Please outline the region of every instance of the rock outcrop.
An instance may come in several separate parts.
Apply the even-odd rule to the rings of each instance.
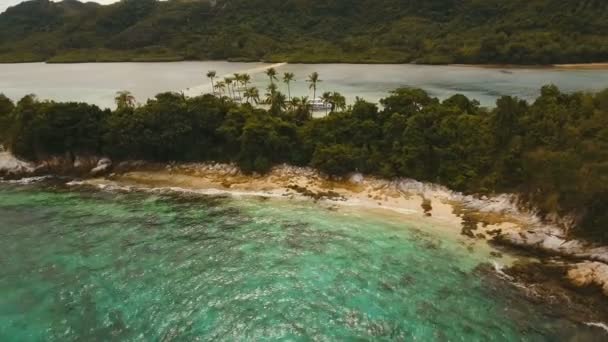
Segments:
[[[36,163],[24,161],[16,157],[9,152],[0,149],[0,178],[9,179],[18,179],[27,177],[47,175],[63,175],[83,177],[94,176],[99,176],[108,173],[112,167],[112,161],[108,158],[93,156],[80,156],[72,157],[68,155],[64,156],[53,156]]]
[[[7,178],[21,178],[33,174],[35,170],[35,166],[29,162],[23,161],[17,158],[10,153],[5,151],[0,150],[0,177]]]
[[[104,174],[110,171],[112,166],[112,161],[108,158],[102,158],[98,160],[97,164],[94,168],[90,170],[90,174],[94,176],[98,176],[99,175]]]
[[[604,295],[608,296],[608,265],[600,262],[584,262],[573,265],[572,268],[567,272],[567,277],[574,286],[581,287],[597,286],[602,289]]]

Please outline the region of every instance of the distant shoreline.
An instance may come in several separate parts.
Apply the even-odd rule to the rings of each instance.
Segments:
[[[575,64],[558,64],[554,65],[554,67],[562,69],[588,69],[592,70],[597,69],[608,69],[608,62],[603,62],[605,63],[597,63]]]
[[[502,64],[448,64],[449,66],[468,67],[480,68],[495,69],[554,69],[577,70],[601,70],[608,69],[608,62],[603,62],[601,63],[584,63],[562,64],[533,65]]]
[[[475,68],[498,69],[568,69],[599,70],[608,69],[608,62],[579,63],[565,64],[542,64],[544,65],[536,64],[461,64],[457,63],[439,64],[417,63],[386,63],[364,62],[285,62],[288,64],[335,64],[339,65],[341,64],[364,65],[401,65],[424,66],[442,66],[465,67]],[[260,63],[272,63],[274,62],[262,61],[257,61]]]
[[[217,62],[240,63],[264,63],[271,64],[275,63],[300,64],[308,64],[312,65],[319,64],[328,64],[377,65],[401,65],[424,66],[447,66],[476,68],[497,69],[553,69],[576,70],[608,70],[608,62],[573,63],[555,64],[470,64],[453,63],[441,64],[418,63],[410,62],[411,63],[362,61],[296,61],[292,62],[284,61],[253,60],[229,59],[215,60],[211,59],[207,60],[173,59],[172,58],[162,59],[152,59],[135,59],[113,60],[85,60],[63,61],[42,60],[6,62],[0,60],[0,64],[26,64],[33,63],[56,64],[103,64],[126,63],[171,63],[194,62]]]

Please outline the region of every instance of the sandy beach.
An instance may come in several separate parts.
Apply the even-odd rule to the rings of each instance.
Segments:
[[[113,186],[155,189],[159,188],[194,191],[209,194],[226,194],[294,199],[315,201],[322,205],[332,207],[347,207],[370,210],[386,215],[406,217],[416,220],[423,220],[451,234],[468,238],[471,242],[490,239],[499,232],[527,229],[531,225],[538,223],[535,218],[519,211],[505,197],[493,200],[489,199],[478,202],[442,187],[410,180],[390,181],[356,174],[347,179],[340,180],[327,178],[313,169],[293,167],[285,165],[273,168],[267,175],[245,175],[234,166],[222,164],[178,164],[174,165],[139,168],[114,174],[106,178],[95,178],[84,181],[84,183],[101,187]],[[478,207],[478,203],[484,203],[484,208]]]

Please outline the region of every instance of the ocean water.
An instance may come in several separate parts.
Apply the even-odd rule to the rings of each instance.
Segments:
[[[0,184],[0,341],[208,341],[310,341],[362,340],[395,341],[527,341],[592,340],[600,331],[551,314],[538,305],[526,301],[509,282],[488,281],[488,269],[480,266],[489,260],[485,252],[477,252],[458,238],[444,238],[425,223],[342,208],[332,210],[307,202],[155,192],[112,192],[60,185],[20,185]]]

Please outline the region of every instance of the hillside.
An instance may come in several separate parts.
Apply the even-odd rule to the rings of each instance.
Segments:
[[[33,0],[8,9],[0,15],[0,62],[47,61],[55,62],[88,61],[215,59],[285,61],[297,62],[484,63],[537,64],[598,62],[608,60],[608,2],[601,0],[357,0],[172,0],[165,2],[150,0],[126,0],[107,6],[70,0],[56,3],[45,0]]]

